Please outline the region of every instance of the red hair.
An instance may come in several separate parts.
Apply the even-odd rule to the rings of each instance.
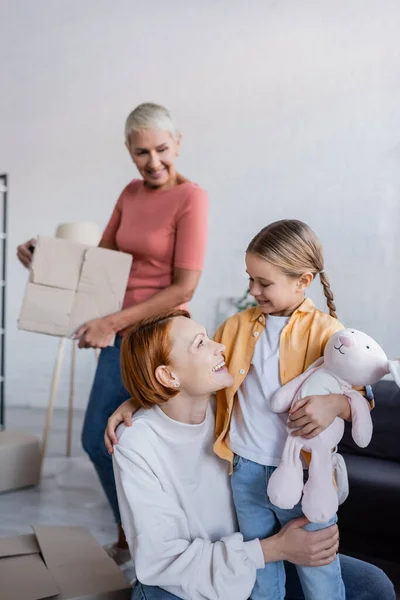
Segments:
[[[177,395],[178,390],[163,386],[156,378],[155,371],[161,365],[170,365],[170,354],[171,348],[169,334],[172,320],[177,317],[183,317],[190,318],[190,314],[185,310],[175,309],[156,316],[144,319],[124,332],[121,347],[121,366],[122,376],[125,387],[131,395],[134,401],[143,408],[148,408],[165,402]]]

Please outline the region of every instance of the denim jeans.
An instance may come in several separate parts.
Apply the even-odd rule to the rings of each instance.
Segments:
[[[155,587],[151,586],[143,585],[139,582],[137,582],[134,587],[131,597],[131,600],[174,600],[180,598],[166,591],[159,587]]]
[[[267,494],[267,484],[276,467],[267,467],[235,455],[233,471],[231,479],[232,492],[240,529],[245,541],[257,538],[267,538],[277,532],[288,522],[303,515],[300,503],[290,510],[284,510],[277,507],[272,504]],[[331,600],[345,600],[345,593],[340,566],[338,557],[327,566],[316,567],[296,566],[306,600],[320,600],[324,598]],[[285,600],[285,569],[283,561],[266,564],[264,570],[258,570],[256,581],[251,597],[252,600]],[[329,523],[323,524],[310,523],[305,528],[312,531],[327,527],[337,522],[336,516]]]
[[[346,592],[346,600],[396,600],[394,588],[391,582],[383,571],[375,566],[351,557],[339,555],[341,570]],[[138,582],[135,586],[132,593],[131,600],[176,600],[177,596],[175,596],[158,587],[145,586]],[[285,563],[286,577],[286,600],[305,600],[300,581],[295,566],[289,563]],[[331,600],[327,594],[323,594],[321,598],[324,600]]]
[[[120,367],[120,354],[121,336],[116,336],[115,345],[107,347],[101,351],[87,408],[82,434],[82,445],[92,461],[114,514],[117,524],[121,523],[111,456],[107,452],[104,442],[104,433],[108,419],[118,406],[130,397],[123,385]]]

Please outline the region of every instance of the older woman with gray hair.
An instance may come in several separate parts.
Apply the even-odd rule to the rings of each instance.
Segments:
[[[119,540],[107,549],[119,565],[130,559],[121,523],[111,458],[105,447],[103,437],[108,418],[129,395],[125,389],[120,375],[120,357],[121,331],[140,320],[177,307],[183,307],[192,297],[198,284],[203,267],[207,237],[208,200],[204,190],[178,173],[175,166],[181,142],[181,135],[176,128],[168,111],[164,107],[146,102],[137,107],[127,118],[125,128],[125,145],[142,178],[130,182],[121,193],[98,246],[131,254],[133,261],[122,311],[103,318],[90,321],[78,330],[75,337],[79,339],[79,348],[102,348],[88,405],[82,435],[83,446],[93,463],[113,511],[119,530]],[[18,247],[17,256],[23,264],[28,267],[32,259],[31,240]],[[108,345],[116,334],[114,346]]]

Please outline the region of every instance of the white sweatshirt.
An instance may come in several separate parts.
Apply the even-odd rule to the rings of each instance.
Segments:
[[[263,554],[259,540],[244,542],[241,534],[237,533],[228,474],[228,464],[213,453],[215,423],[212,408],[208,408],[205,421],[198,425],[183,424],[169,418],[158,406],[148,410],[140,410],[134,415],[132,428],[121,426],[118,431],[119,442],[114,451],[114,469],[122,523],[135,565],[138,580],[144,584],[161,587],[185,600],[248,600],[255,582],[257,568],[264,568]]]

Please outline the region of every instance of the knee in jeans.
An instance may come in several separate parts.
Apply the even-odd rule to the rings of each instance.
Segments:
[[[392,582],[382,569],[373,565],[369,565],[370,569],[368,575],[364,581],[364,585],[365,589],[370,591],[370,596],[368,596],[368,600],[396,600],[396,594]]]
[[[387,575],[381,569],[377,568],[376,579],[377,592],[375,596],[375,600],[391,600],[391,599],[395,600],[396,596],[395,590],[393,584]]]

